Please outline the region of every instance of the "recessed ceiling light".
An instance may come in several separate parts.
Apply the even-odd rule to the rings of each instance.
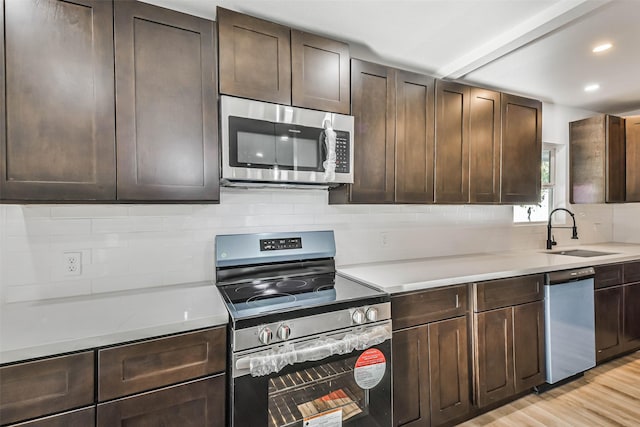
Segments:
[[[594,48],[593,48],[592,52],[597,53],[605,51],[611,48],[613,44],[609,43],[605,43],[600,45],[599,45]]]
[[[592,92],[597,90],[601,87],[600,86],[599,84],[590,84],[586,86],[585,85],[584,91],[588,92]]]

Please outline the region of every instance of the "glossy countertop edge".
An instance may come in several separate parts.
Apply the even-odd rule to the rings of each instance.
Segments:
[[[92,349],[206,328],[226,325],[229,319],[225,304],[213,282],[195,282],[190,283],[79,297],[61,298],[31,302],[6,304],[0,314],[2,335],[0,339],[0,365],[33,359]],[[47,331],[47,317],[54,310],[76,309],[93,310],[98,306],[105,305],[103,301],[108,301],[106,305],[110,308],[126,306],[128,302],[132,302],[136,312],[124,310],[116,314],[125,320],[138,317],[139,321],[121,322],[114,322],[113,326],[101,326],[98,333],[91,333],[91,322],[85,318],[70,319],[62,319],[51,324],[52,330]],[[185,314],[185,303],[190,297],[198,299],[199,309],[192,318],[177,320],[177,316]],[[144,316],[145,310],[151,311],[159,306],[141,308],[136,300],[148,300],[157,304],[159,298],[168,307],[160,306],[160,318],[157,311],[149,320]],[[22,338],[19,344],[12,343],[8,328],[19,328],[25,324],[29,326],[23,331],[16,330],[13,334],[29,334],[34,339]],[[43,343],[39,342],[49,331],[52,335],[48,342]],[[61,322],[67,328],[64,334],[54,330],[62,327]],[[34,326],[38,328],[38,333],[31,333]],[[174,297],[177,293],[182,299]],[[37,325],[44,320],[43,326]],[[162,313],[167,308],[167,314]]]
[[[629,261],[640,260],[640,244],[632,244],[611,242],[567,247],[557,247],[550,251],[539,249],[483,253],[370,263],[339,266],[337,269],[339,274],[350,279],[367,284],[392,294],[455,285],[534,274]],[[552,254],[548,252],[572,249],[581,249],[606,252],[615,252],[614,254],[585,258]]]

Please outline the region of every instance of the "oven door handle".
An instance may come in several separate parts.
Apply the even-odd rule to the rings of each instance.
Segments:
[[[361,351],[383,342],[391,338],[391,324],[376,326],[363,332],[349,332],[339,339],[327,337],[300,343],[287,343],[283,346],[253,355],[240,358],[235,363],[235,370],[246,371],[255,377],[263,376],[278,372],[286,366],[305,362],[321,360],[331,356],[348,354],[356,350]],[[234,377],[239,376],[234,373]]]

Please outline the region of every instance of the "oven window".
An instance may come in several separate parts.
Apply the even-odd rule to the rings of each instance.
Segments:
[[[352,357],[290,373],[270,379],[268,385],[268,397],[269,427],[299,426],[304,418],[332,410],[341,409],[343,422],[359,415],[368,413],[368,407],[369,397],[368,390],[363,390],[356,384],[353,371],[357,357]]]

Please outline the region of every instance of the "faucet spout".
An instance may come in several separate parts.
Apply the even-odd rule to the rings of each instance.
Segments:
[[[574,213],[564,208],[557,208],[552,210],[549,216],[547,227],[547,236],[546,249],[548,250],[552,249],[553,246],[557,244],[552,235],[552,228],[572,228],[572,239],[578,239],[577,227],[576,224],[575,217]],[[558,211],[565,211],[571,216],[573,224],[572,227],[558,227],[560,226],[553,227],[551,222],[553,214]]]

